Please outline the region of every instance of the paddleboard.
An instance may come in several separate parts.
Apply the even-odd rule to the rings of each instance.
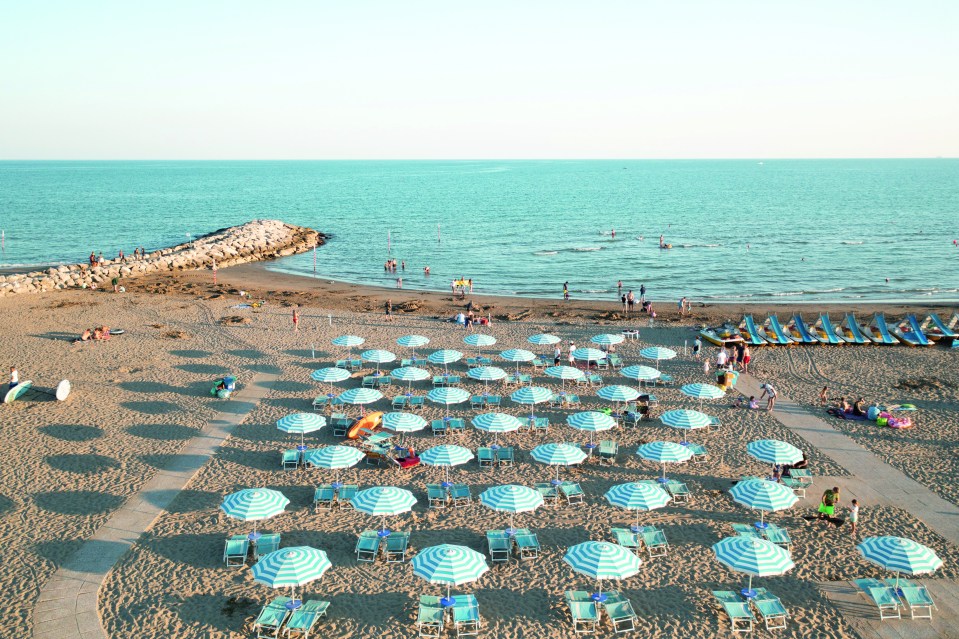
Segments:
[[[56,388],[55,396],[58,401],[63,401],[67,398],[70,393],[72,388],[71,383],[65,379],[60,382]]]
[[[4,399],[4,403],[11,403],[17,399],[21,395],[31,388],[32,384],[32,379],[21,383],[7,392]]]

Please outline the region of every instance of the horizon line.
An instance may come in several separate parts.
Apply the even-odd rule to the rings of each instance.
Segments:
[[[439,162],[528,162],[561,161],[622,161],[631,162],[654,161],[760,161],[841,160],[958,160],[959,156],[940,156],[767,156],[745,157],[528,157],[508,158],[484,157],[376,158],[286,158],[282,157],[246,158],[220,158],[214,157],[192,158],[183,157],[75,158],[0,158],[0,162],[189,162],[254,162],[263,161],[286,162]]]

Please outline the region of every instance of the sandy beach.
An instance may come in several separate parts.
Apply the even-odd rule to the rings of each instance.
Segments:
[[[353,550],[357,533],[378,523],[360,513],[313,514],[312,487],[331,478],[320,470],[282,471],[279,453],[296,442],[275,428],[277,418],[310,409],[310,400],[324,389],[308,375],[343,354],[329,340],[346,332],[366,337],[368,346],[405,354],[395,339],[410,332],[429,336],[433,348],[467,350],[463,328],[444,321],[464,306],[447,295],[374,289],[274,274],[255,264],[220,270],[216,287],[208,271],[151,276],[127,283],[127,294],[75,291],[0,299],[0,319],[7,328],[2,357],[42,389],[69,378],[75,389],[66,403],[40,398],[5,406],[0,537],[11,559],[0,566],[0,584],[19,605],[5,608],[0,637],[29,637],[32,611],[39,588],[62,562],[211,419],[221,405],[207,394],[214,377],[237,373],[243,386],[258,371],[280,374],[274,387],[112,573],[98,595],[103,624],[110,637],[249,637],[251,619],[276,592],[253,581],[249,569],[222,567],[223,538],[250,528],[217,510],[223,496],[242,487],[263,486],[281,490],[291,501],[286,513],[261,524],[262,529],[283,534],[283,546],[308,545],[327,550],[334,568],[304,589],[304,597],[331,601],[329,618],[321,622],[321,636],[415,637],[415,597],[441,591],[414,577],[408,564],[357,563]],[[708,463],[682,465],[669,471],[693,490],[693,501],[640,515],[641,522],[661,525],[671,545],[668,558],[646,558],[640,574],[618,585],[639,615],[637,636],[728,637],[728,620],[714,609],[708,591],[740,589],[746,580],[716,562],[709,547],[755,514],[733,503],[726,492],[736,478],[769,470],[746,454],[744,442],[771,437],[803,447],[815,476],[843,477],[845,471],[764,412],[733,409],[726,400],[705,406],[724,423],[718,433],[690,435],[710,448]],[[840,422],[837,426],[885,461],[954,503],[958,502],[959,378],[951,351],[849,346],[754,350],[754,373],[818,413],[818,390],[890,403],[911,402],[921,407],[917,429],[896,433],[864,422]],[[486,637],[573,637],[562,591],[595,586],[561,561],[566,547],[591,539],[610,540],[609,527],[632,523],[633,514],[609,506],[601,496],[613,484],[656,477],[661,469],[633,454],[640,443],[664,439],[678,442],[681,434],[653,420],[637,428],[612,431],[621,451],[613,467],[590,462],[562,474],[580,482],[587,495],[585,505],[549,504],[516,520],[537,532],[544,549],[540,557],[496,566],[477,583],[457,589],[477,594]],[[708,381],[700,363],[682,352],[696,325],[741,317],[743,306],[694,307],[691,318],[679,323],[674,304],[660,304],[656,324],[618,317],[618,304],[490,298],[472,300],[493,318],[494,352],[527,346],[526,336],[547,331],[583,346],[591,335],[637,327],[641,338],[617,348],[626,363],[641,363],[637,351],[648,344],[675,347],[681,356],[662,365],[678,382]],[[427,509],[425,484],[442,480],[442,470],[422,466],[404,471],[361,464],[344,475],[362,486],[395,485],[411,489],[419,501],[412,512],[390,521],[395,530],[410,530],[413,550],[441,543],[459,543],[485,553],[484,531],[504,527],[508,518],[478,504],[477,495],[491,485],[548,481],[555,471],[528,458],[531,447],[550,441],[585,441],[584,435],[565,426],[566,410],[536,408],[552,422],[549,433],[514,433],[499,438],[519,451],[514,468],[480,469],[475,462],[451,470],[453,480],[471,485],[474,504],[441,512]],[[855,637],[854,631],[817,588],[815,582],[888,575],[861,558],[847,529],[805,524],[811,508],[799,505],[769,518],[790,531],[796,568],[782,577],[757,580],[781,597],[791,616],[782,636]],[[859,535],[904,535],[932,547],[946,564],[932,579],[957,578],[959,551],[908,512],[863,503]],[[127,333],[102,343],[70,343],[84,329],[103,323]],[[699,407],[674,389],[659,389],[661,409]],[[448,440],[474,450],[491,438],[470,428]],[[311,448],[338,443],[328,429],[306,437]],[[240,289],[267,303],[260,309],[238,308]],[[411,436],[418,451],[441,441],[426,432]],[[584,388],[584,410],[608,405]],[[381,307],[386,298],[394,302],[396,321],[386,322]],[[292,332],[291,305],[301,306],[301,331]],[[609,383],[629,383],[613,371],[602,372]],[[428,420],[444,413],[429,404],[422,413]],[[476,413],[460,405],[451,414],[468,418]],[[523,408],[506,401],[504,411],[521,415]],[[538,374],[536,383],[555,388],[559,384]],[[899,316],[905,308],[884,306],[887,315]],[[370,408],[389,410],[385,399]],[[412,385],[422,395],[426,382]],[[769,309],[749,307],[757,316]]]

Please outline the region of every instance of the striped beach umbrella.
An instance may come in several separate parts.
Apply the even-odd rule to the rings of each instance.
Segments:
[[[396,340],[397,344],[403,347],[410,348],[413,360],[416,361],[415,353],[415,349],[427,345],[430,341],[427,337],[420,335],[405,335]]]
[[[343,335],[333,339],[332,344],[336,346],[347,348],[351,353],[353,348],[364,344],[366,340],[362,337],[351,335]]]
[[[761,517],[760,522],[755,523],[757,528],[766,528],[763,517],[765,512],[773,512],[788,509],[796,503],[798,499],[791,489],[779,483],[762,479],[747,479],[736,483],[729,491],[735,502],[760,511]]]
[[[575,360],[587,362],[587,368],[589,368],[589,363],[601,361],[607,357],[606,353],[598,349],[585,347],[575,349],[572,353],[572,355]]]
[[[434,403],[446,406],[447,410],[446,419],[449,419],[449,406],[455,404],[463,403],[470,399],[470,393],[461,388],[451,387],[438,387],[430,390],[426,396],[428,400]]]
[[[625,340],[625,336],[621,334],[600,334],[592,337],[590,341],[595,344],[603,346],[607,346],[619,344]]]
[[[411,366],[409,367],[402,367],[395,369],[390,373],[392,377],[399,380],[408,382],[408,390],[406,394],[408,397],[412,395],[412,383],[415,381],[420,381],[430,378],[430,372],[421,368]]]
[[[660,421],[665,425],[674,428],[683,430],[683,444],[686,444],[686,431],[706,428],[710,425],[711,421],[709,416],[698,411],[681,409],[667,411],[660,416]]]
[[[338,400],[344,404],[357,405],[361,406],[361,414],[365,414],[363,407],[368,404],[373,403],[383,398],[382,393],[377,390],[369,388],[353,388],[345,391],[338,396]]]
[[[601,388],[597,391],[597,396],[607,401],[620,402],[627,402],[636,400],[641,395],[638,391],[631,387],[620,385],[608,385]]]
[[[475,416],[471,421],[472,425],[478,430],[494,434],[494,446],[498,446],[498,434],[517,431],[522,426],[522,422],[514,416],[503,413],[485,413]]]
[[[464,447],[456,445],[438,445],[421,452],[419,456],[422,463],[426,465],[437,467],[443,467],[445,470],[445,479],[443,483],[444,488],[452,485],[449,479],[449,469],[454,466],[465,464],[474,459],[474,454],[468,449]]]
[[[569,366],[562,365],[560,366],[553,366],[549,367],[544,370],[545,375],[562,381],[563,392],[565,392],[565,382],[568,380],[582,380],[585,376],[583,371],[577,368]]]
[[[641,382],[646,382],[653,381],[659,378],[661,374],[657,369],[651,367],[640,365],[632,365],[621,369],[620,374],[629,379],[632,379]]]
[[[514,534],[513,517],[515,513],[534,511],[545,502],[541,493],[529,487],[518,485],[501,485],[489,488],[480,495],[480,502],[495,511],[510,513],[510,520],[507,534]]]
[[[548,443],[536,446],[530,454],[535,461],[549,465],[556,466],[556,476],[552,483],[557,486],[562,483],[559,478],[559,472],[560,466],[568,466],[578,464],[582,462],[586,459],[586,455],[579,447],[564,443]]]
[[[488,334],[472,333],[463,338],[463,342],[470,346],[473,346],[477,348],[477,353],[481,355],[482,351],[480,350],[484,347],[495,345],[497,342],[496,338]]]
[[[660,361],[674,359],[678,353],[670,349],[662,347],[648,347],[641,350],[640,353],[641,357],[656,361],[657,370]]]
[[[378,349],[364,351],[361,355],[361,359],[366,362],[375,363],[377,372],[379,372],[380,364],[389,363],[396,360],[396,355],[389,351]]]
[[[535,419],[535,415],[532,408],[537,404],[543,403],[549,401],[553,396],[553,392],[546,388],[534,386],[527,386],[514,391],[510,396],[511,401],[520,404],[531,406],[530,420]]]
[[[599,589],[592,596],[597,603],[603,602],[607,598],[602,592],[602,580],[622,580],[633,576],[639,572],[642,563],[638,556],[629,550],[617,544],[606,542],[588,541],[576,545],[568,549],[563,559],[575,572],[597,580]]]
[[[593,448],[593,433],[609,430],[616,426],[616,420],[611,416],[601,412],[593,411],[586,411],[573,414],[568,416],[567,421],[568,425],[575,429],[587,432],[589,433],[589,442],[586,447]]]
[[[444,349],[435,351],[428,356],[428,361],[435,365],[443,365],[445,371],[448,375],[448,365],[462,359],[463,355],[461,352],[450,349]]]
[[[725,392],[715,385],[703,383],[693,383],[682,386],[680,390],[685,395],[689,397],[695,398],[700,400],[700,408],[702,408],[702,402],[706,399],[712,400],[721,398],[725,396]]]
[[[550,334],[536,334],[527,338],[528,342],[535,345],[555,345],[561,341],[560,337]]]
[[[536,355],[528,350],[520,349],[510,349],[500,353],[501,358],[506,361],[515,362],[517,374],[519,373],[519,364],[522,362],[530,362],[536,359]]]
[[[777,440],[767,439],[750,442],[747,446],[747,452],[757,460],[775,465],[778,464],[795,464],[802,460],[804,456],[801,450],[791,444]]]
[[[732,570],[749,575],[749,582],[747,588],[740,592],[746,597],[755,597],[756,593],[752,588],[752,580],[754,576],[761,577],[781,575],[790,570],[795,566],[787,550],[767,540],[751,536],[738,535],[734,537],[724,538],[711,547],[718,561]]]
[[[301,442],[297,448],[300,452],[305,451],[304,434],[317,431],[326,426],[326,419],[322,416],[315,413],[298,413],[285,416],[277,421],[277,428],[282,431],[287,433],[300,434]]]
[[[632,528],[634,532],[639,532],[639,511],[647,511],[665,507],[671,500],[670,495],[659,486],[650,483],[636,482],[619,484],[612,487],[603,495],[611,505],[628,510],[637,510],[637,518],[636,523]]]
[[[238,491],[226,496],[220,507],[227,516],[244,521],[254,521],[254,528],[249,538],[254,541],[260,536],[256,531],[256,521],[267,519],[283,512],[289,501],[281,492],[264,488],[250,488]]]
[[[421,416],[406,412],[391,412],[383,415],[382,420],[382,424],[383,428],[398,433],[407,433],[416,432],[424,429],[429,423]]]
[[[416,503],[416,498],[410,491],[392,486],[379,486],[358,491],[351,501],[355,510],[369,515],[382,517],[382,527],[378,534],[382,537],[388,536],[391,532],[385,528],[385,517],[398,515],[410,511]]]
[[[484,556],[476,551],[464,546],[447,544],[424,548],[411,559],[414,574],[430,583],[447,586],[447,596],[440,601],[444,607],[452,607],[456,602],[450,595],[450,587],[462,585],[476,581],[489,570]]]
[[[343,381],[351,377],[351,373],[347,369],[332,367],[315,370],[311,373],[311,379],[318,382],[330,384],[330,391],[327,398],[331,399],[335,396],[333,392],[333,384]]]
[[[467,376],[478,381],[483,381],[487,393],[489,381],[498,381],[506,378],[508,375],[502,368],[491,366],[483,366],[470,369],[467,373]]]
[[[365,457],[364,453],[356,448],[349,446],[339,445],[335,446],[329,446],[309,451],[304,455],[305,462],[315,467],[337,471],[354,466]],[[333,484],[335,488],[340,487],[338,471],[334,477]]]
[[[666,477],[665,469],[667,463],[681,463],[687,461],[692,458],[692,454],[687,447],[681,445],[673,442],[655,441],[643,445],[638,448],[637,455],[644,459],[662,464],[663,468],[663,475],[658,481],[664,484],[668,481]]]
[[[280,549],[265,555],[252,567],[251,572],[255,581],[274,588],[288,587],[292,589],[291,597],[292,601],[287,605],[287,609],[294,610],[300,607],[301,603],[295,596],[295,589],[320,578],[331,566],[326,552],[306,546],[298,546]]]
[[[942,567],[943,563],[933,550],[924,545],[906,538],[891,536],[878,536],[865,539],[856,547],[865,559],[885,569],[896,572],[896,586],[898,590],[898,580],[900,572],[912,575],[932,573]]]

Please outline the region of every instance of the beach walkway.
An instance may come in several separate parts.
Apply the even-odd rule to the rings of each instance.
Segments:
[[[844,504],[856,498],[867,508],[871,505],[891,506],[907,511],[949,542],[959,545],[959,508],[880,459],[814,413],[779,393],[772,417],[847,470],[852,476],[832,477],[816,477],[816,489],[838,486],[842,488]],[[821,582],[819,588],[864,639],[893,639],[959,636],[959,583],[953,580],[929,579],[924,581],[938,606],[932,621],[907,619],[880,622],[875,606],[859,595],[855,585],[848,581]],[[739,377],[736,390],[746,396],[761,396],[760,382],[750,375],[742,373]],[[819,490],[809,490],[806,498],[800,500],[800,507],[815,508],[819,502]]]
[[[242,393],[224,403],[221,411],[193,438],[187,442],[172,464],[160,471],[120,508],[110,518],[80,549],[57,570],[40,592],[33,614],[33,638],[38,639],[107,639],[98,614],[98,591],[109,572],[205,464],[231,432],[268,393],[279,374],[259,373],[253,377]]]

